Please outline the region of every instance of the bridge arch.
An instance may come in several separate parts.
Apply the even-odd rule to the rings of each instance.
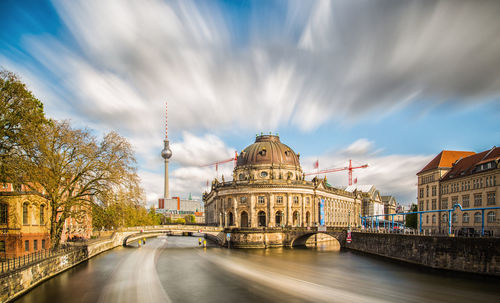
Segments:
[[[340,246],[341,247],[345,246],[346,239],[347,233],[345,230],[337,230],[325,231],[308,230],[306,231],[301,231],[288,233],[288,246],[293,247],[305,246],[308,239],[312,236],[316,234],[324,234],[328,235],[339,242]]]

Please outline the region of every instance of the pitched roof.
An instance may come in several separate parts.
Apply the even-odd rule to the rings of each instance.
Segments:
[[[493,147],[492,149],[481,152],[464,158],[459,160],[445,176],[443,176],[442,180],[446,180],[467,175],[474,173],[475,167],[479,164],[486,163],[491,161],[498,160],[500,156],[500,147]]]
[[[356,185],[351,185],[345,188],[345,191],[350,192],[354,192],[354,190],[355,190],[368,193],[369,192],[374,188],[374,185],[362,185],[354,184]]]
[[[439,168],[449,168],[453,166],[451,165],[459,159],[475,154],[476,153],[469,151],[453,151],[443,150],[420,171],[417,174],[417,175],[428,170]]]

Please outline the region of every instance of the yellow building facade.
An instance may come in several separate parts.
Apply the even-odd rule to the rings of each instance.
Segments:
[[[237,157],[237,164],[233,172],[233,180],[229,181],[215,179],[212,183],[211,191],[202,195],[205,203],[205,216],[207,224],[239,228],[290,227],[304,227],[321,225],[341,227],[360,226],[361,200],[361,195],[332,187],[323,179],[315,178],[311,181],[307,181],[300,165],[299,155],[286,145],[280,142],[279,136],[269,135],[261,135],[256,138],[255,143],[244,149]]]
[[[500,148],[494,147],[491,149],[478,153],[459,151],[443,151],[439,154],[425,167],[418,174],[418,210],[444,210],[452,208],[456,204],[461,204],[462,210],[457,208],[452,213],[450,218],[448,212],[440,212],[423,214],[422,223],[422,228],[432,233],[448,233],[450,219],[452,227],[452,233],[463,235],[469,235],[478,234],[484,224],[485,233],[489,235],[500,235],[500,213],[498,209],[485,210],[483,223],[482,210],[468,211],[466,209],[477,208],[499,207],[498,198],[500,194]]]

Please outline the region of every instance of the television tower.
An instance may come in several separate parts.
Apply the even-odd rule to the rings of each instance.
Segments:
[[[169,159],[171,158],[172,154],[172,152],[169,146],[168,134],[167,111],[167,103],[166,101],[165,122],[165,132],[164,147],[161,153],[161,157],[165,160],[165,166],[164,187],[164,199],[169,199],[169,186],[168,167]]]

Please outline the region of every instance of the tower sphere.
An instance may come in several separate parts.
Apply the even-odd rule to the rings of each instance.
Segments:
[[[167,159],[171,158],[172,154],[172,152],[169,146],[169,141],[165,140],[164,143],[164,148],[161,153],[161,157],[165,159]]]

